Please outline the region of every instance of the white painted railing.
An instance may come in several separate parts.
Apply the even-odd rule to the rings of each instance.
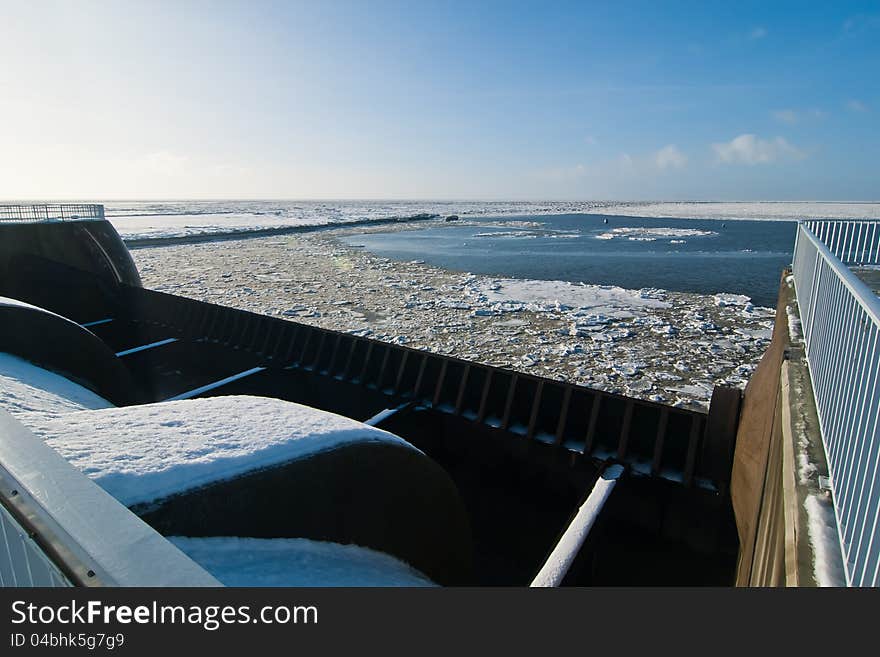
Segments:
[[[869,265],[880,264],[880,221],[850,221],[810,220],[802,223],[844,264],[862,264]]]
[[[0,204],[0,222],[27,223],[49,221],[73,221],[95,219],[104,219],[104,206],[97,204]]]
[[[71,582],[11,514],[6,508],[0,505],[0,587],[71,587]]]
[[[846,265],[880,263],[880,221],[808,221],[799,223],[793,263],[793,273],[804,335],[804,339],[823,441],[830,471],[834,501],[847,581],[852,586],[880,586],[880,470],[880,386],[880,300]]]

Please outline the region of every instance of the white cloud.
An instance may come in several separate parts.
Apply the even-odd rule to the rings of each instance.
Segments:
[[[781,137],[777,137],[771,140],[763,140],[752,134],[741,134],[729,142],[711,144],[718,162],[725,163],[737,163],[751,165],[764,164],[782,160],[803,159],[807,155]]]
[[[795,124],[801,121],[808,121],[812,119],[822,119],[827,116],[827,112],[818,108],[802,109],[798,110],[792,109],[782,109],[773,111],[772,116],[778,121],[789,124]]]
[[[611,159],[584,164],[580,163],[564,166],[548,168],[536,171],[532,174],[534,178],[556,184],[570,183],[579,181],[598,180],[612,175],[623,179],[631,179],[635,177],[653,178],[666,171],[683,169],[687,165],[688,158],[676,145],[670,144],[655,152],[632,154],[623,152]]]
[[[847,102],[847,108],[853,111],[858,112],[867,112],[868,108],[866,104],[856,99],[852,99]]]
[[[789,109],[783,109],[781,110],[777,110],[773,112],[773,116],[778,120],[786,123],[793,124],[798,121],[798,115],[796,111]]]
[[[672,169],[682,169],[687,163],[687,156],[678,149],[674,144],[670,144],[657,151],[653,157],[655,165],[661,170]]]
[[[875,29],[880,27],[880,14],[858,14],[845,20],[843,24],[843,30],[850,33],[854,32],[858,32]]]
[[[756,26],[750,31],[749,36],[749,40],[758,40],[763,38],[767,36],[768,32],[766,28],[762,26]]]

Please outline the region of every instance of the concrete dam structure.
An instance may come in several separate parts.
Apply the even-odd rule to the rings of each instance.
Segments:
[[[877,585],[878,395],[878,301],[850,267],[878,262],[877,222],[802,222],[791,272],[782,273],[773,341],[746,389],[715,387],[708,413],[673,407],[145,289],[127,249],[98,205],[0,206],[0,373],[17,384],[14,409],[0,412],[0,578],[7,585],[205,586],[224,583],[183,548],[200,539],[205,549],[229,538],[258,540],[276,552],[275,568],[298,569],[298,551],[333,545],[357,575],[361,556],[384,568],[369,585],[428,582],[444,585]],[[317,568],[310,582],[328,585]],[[158,576],[151,563],[168,564]]]

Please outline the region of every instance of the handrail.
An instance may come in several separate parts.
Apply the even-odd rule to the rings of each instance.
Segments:
[[[69,204],[0,204],[0,222],[24,223],[62,221],[103,220],[105,217],[103,204],[91,204],[71,203]]]
[[[0,532],[0,577],[5,585],[28,586],[219,586],[219,582],[142,520],[78,470],[9,414],[0,409]]]
[[[880,300],[864,282],[832,252],[830,248],[808,228],[804,231],[806,239],[810,240],[819,251],[837,276],[841,279],[841,282],[865,311],[869,314],[873,322],[880,324]],[[797,243],[795,250],[797,254]]]
[[[535,588],[560,587],[588,537],[591,530],[624,471],[623,465],[617,464],[609,465],[600,475],[590,494],[579,509],[576,515],[537,575],[529,586]]]
[[[809,369],[831,481],[834,505],[847,583],[856,586],[876,586],[880,583],[880,458],[880,300],[845,264],[875,264],[880,253],[880,221],[811,221],[799,223],[793,263],[793,275]]]
[[[880,234],[880,222],[867,220],[808,220],[803,223],[840,261],[846,264],[880,264]]]

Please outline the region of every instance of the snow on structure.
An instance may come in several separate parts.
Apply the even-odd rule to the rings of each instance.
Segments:
[[[847,585],[842,563],[839,558],[840,552],[840,541],[833,506],[829,498],[815,494],[809,494],[804,501],[808,522],[808,531],[809,539],[814,551],[814,577],[818,586],[825,587],[838,587]]]
[[[59,375],[39,367],[13,355],[0,352],[0,408],[21,419],[25,416],[49,419],[69,412],[110,408],[112,404],[93,392]]]
[[[227,396],[69,413],[56,419],[39,414],[22,415],[19,419],[74,465],[124,504],[130,506],[149,502],[252,471],[296,460],[354,443],[379,442],[414,449],[409,443],[392,434],[335,414],[277,399],[243,396]]]
[[[225,585],[235,587],[336,587],[347,586],[370,587],[427,587],[436,585],[424,575],[405,563],[387,554],[355,545],[346,545],[300,538],[290,539],[269,539],[226,537],[209,537],[203,538],[169,537],[170,541]]]

